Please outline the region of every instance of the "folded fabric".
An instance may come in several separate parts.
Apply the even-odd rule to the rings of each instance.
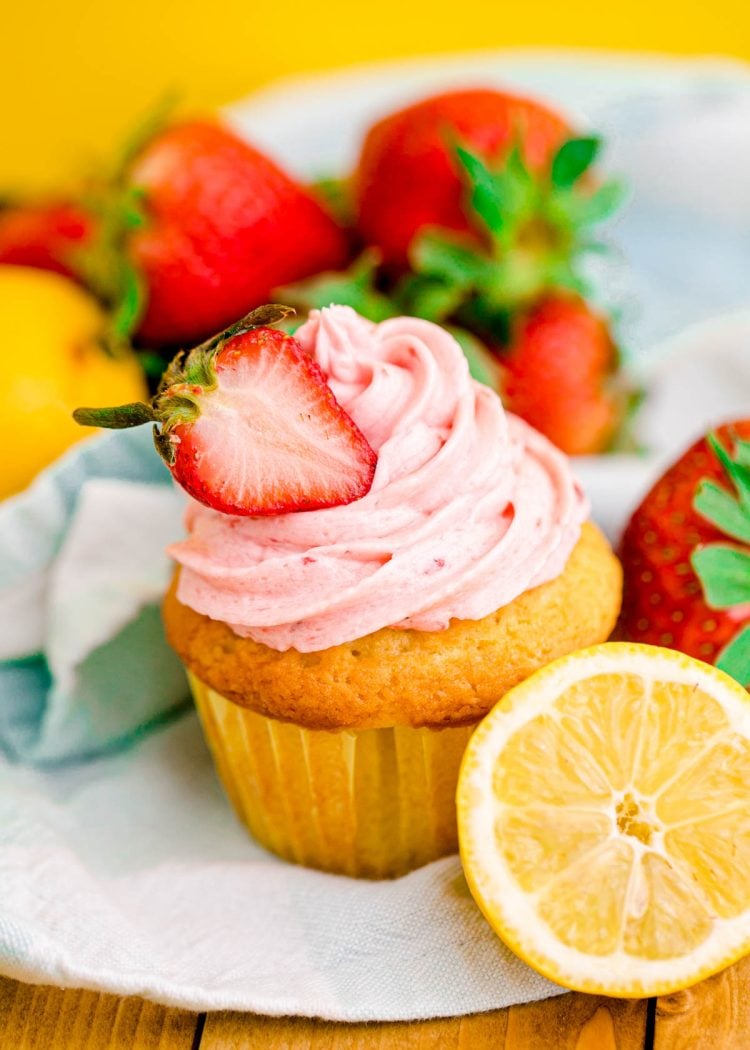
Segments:
[[[165,642],[158,609],[171,569],[163,548],[180,533],[183,499],[152,449],[150,432],[144,431],[109,433],[76,447],[48,470],[24,493],[0,505],[0,618],[4,627],[0,641],[0,744],[11,757],[36,762],[50,762],[94,756],[129,740],[186,703],[188,689],[180,665]]]
[[[263,851],[237,822],[218,784],[195,715],[150,734],[133,747],[107,758],[47,773],[0,761],[0,973],[31,982],[98,989],[123,995],[139,995],[196,1010],[235,1009],[272,1014],[299,1014],[339,1020],[397,1020],[474,1012],[558,994],[562,991],[516,958],[496,937],[470,897],[457,856],[447,857],[398,880],[375,882],[334,876],[288,864]]]

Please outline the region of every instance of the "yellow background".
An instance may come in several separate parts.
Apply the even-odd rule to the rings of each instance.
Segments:
[[[233,99],[278,76],[391,57],[515,45],[562,45],[750,57],[750,0],[687,0],[461,0],[457,2],[414,0],[335,0],[300,3],[289,0],[132,0],[128,3],[99,0],[2,0],[0,11],[2,30],[0,192],[52,184],[70,178],[81,165],[104,155],[160,93],[169,88],[179,89],[187,109],[206,108]]]

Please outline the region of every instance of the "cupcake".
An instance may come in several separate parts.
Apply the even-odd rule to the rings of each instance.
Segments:
[[[529,425],[505,413],[497,394],[470,378],[465,358],[451,335],[433,323],[406,317],[373,324],[343,305],[312,313],[295,337],[319,367],[339,405],[378,456],[367,494],[341,505],[243,517],[191,500],[186,517],[187,537],[170,548],[178,568],[163,608],[168,638],[187,667],[197,707],[222,782],[238,816],[262,845],[290,861],[353,877],[395,877],[457,849],[454,791],[463,750],[476,724],[506,691],[555,657],[607,639],[618,614],[621,591],[620,565],[588,515],[588,506],[565,457]],[[314,458],[299,461],[301,473],[317,471]]]

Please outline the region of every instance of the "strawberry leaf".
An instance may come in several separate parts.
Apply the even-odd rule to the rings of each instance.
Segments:
[[[311,188],[323,202],[327,209],[342,226],[352,226],[354,219],[354,208],[352,199],[351,186],[349,180],[332,177],[324,177],[313,183]]]
[[[459,284],[452,284],[437,277],[419,274],[409,274],[404,277],[397,287],[394,294],[402,312],[407,315],[415,316],[437,322],[442,321],[454,313],[464,300],[466,289]]]
[[[478,284],[478,295],[489,304],[491,309],[512,309],[520,303],[528,304],[540,298],[550,285],[550,266],[553,261],[535,253],[516,249],[507,252]]]
[[[148,222],[148,217],[146,211],[146,195],[142,187],[128,187],[123,191],[121,199],[121,215],[123,226],[128,230],[140,229],[146,226]]]
[[[456,146],[456,155],[467,177],[470,191],[469,200],[470,206],[492,235],[498,236],[507,224],[497,193],[496,178],[481,158],[462,146]]]
[[[127,139],[113,168],[92,180],[81,202],[95,221],[95,231],[90,241],[76,253],[75,266],[84,278],[86,283],[112,314],[109,325],[110,343],[115,352],[134,334],[144,313],[148,292],[146,283],[128,258],[127,245],[129,236],[149,224],[147,195],[143,187],[131,185],[128,180],[130,168],[146,145],[170,123],[177,98],[171,93],[164,96]]]
[[[750,441],[738,439],[735,444],[735,461],[739,464],[744,467],[750,468]]]
[[[109,310],[109,336],[114,351],[128,341],[138,326],[145,310],[148,294],[147,284],[128,256],[126,248],[128,235],[148,224],[144,196],[141,189],[102,185],[92,187],[85,199],[85,207],[96,220],[95,232],[90,242],[76,254],[76,267],[83,276],[87,285]]]
[[[348,270],[339,272],[324,272],[308,279],[277,289],[273,295],[292,304],[304,313],[312,309],[319,309],[334,304],[350,306],[363,316],[378,323],[399,313],[396,304],[376,288],[377,272],[381,260],[378,251],[368,250],[360,255]]]
[[[441,321],[451,316],[480,289],[497,282],[501,264],[470,245],[463,239],[435,229],[426,229],[415,239],[410,252],[413,273],[407,274],[395,288],[394,298],[403,312],[436,321]]]
[[[140,271],[123,258],[120,267],[120,293],[113,310],[110,323],[115,337],[121,342],[127,340],[131,334],[137,327],[146,305],[147,295],[145,283]]]
[[[707,605],[717,609],[724,609],[750,602],[750,553],[735,547],[717,543],[698,548],[691,554],[691,563],[702,584]]]
[[[413,269],[418,273],[437,277],[463,288],[470,288],[476,281],[492,271],[494,267],[493,262],[479,254],[475,249],[434,229],[426,229],[416,238],[410,250],[410,256]]]
[[[716,664],[718,668],[737,680],[743,687],[750,687],[750,624],[741,629],[719,655]]]
[[[720,442],[716,434],[710,434],[707,439],[710,447],[721,463],[735,488],[743,508],[750,514],[750,467],[744,464],[737,459],[733,458]]]
[[[480,295],[476,295],[462,304],[457,314],[457,319],[463,329],[468,329],[473,333],[478,333],[491,343],[495,349],[500,350],[509,345],[511,338],[511,312],[506,308],[491,302],[486,298]]]
[[[511,147],[502,170],[495,176],[497,188],[501,198],[505,198],[507,211],[516,219],[521,215],[528,213],[529,209],[536,201],[537,193],[535,179],[526,165],[517,142]]]
[[[163,374],[165,367],[165,360],[157,353],[150,351],[138,351],[138,360],[147,378],[158,382]]]
[[[551,262],[547,270],[547,280],[553,287],[569,291],[585,298],[591,291],[590,284],[585,277],[575,271],[571,260],[565,256]]]
[[[571,188],[591,165],[600,151],[601,141],[600,137],[590,136],[569,139],[561,145],[552,161],[551,174],[552,185],[559,188]]]
[[[624,184],[613,181],[597,187],[579,181],[596,157],[601,143],[594,136],[571,139],[559,149],[549,170],[534,173],[526,165],[518,142],[491,164],[464,144],[447,141],[455,156],[457,168],[467,188],[464,211],[467,220],[484,239],[484,246],[456,245],[459,236],[432,231],[418,240],[411,254],[412,269],[441,279],[444,283],[465,289],[463,300],[450,310],[447,292],[421,288],[435,312],[438,299],[442,316],[453,316],[463,324],[474,301],[480,297],[485,303],[484,312],[491,314],[526,307],[546,293],[561,289],[586,296],[590,286],[580,273],[580,261],[585,252],[605,249],[592,238],[591,227],[613,213],[625,196]],[[496,343],[494,331],[487,331]]]
[[[695,510],[724,534],[745,543],[750,543],[750,515],[738,500],[722,487],[709,480],[704,480],[699,483],[693,503]]]
[[[494,177],[495,195],[503,215],[503,225],[497,236],[501,243],[506,247],[512,244],[518,232],[527,224],[533,220],[535,215],[541,214],[542,204],[539,190],[532,175],[526,167],[518,146],[513,146],[509,153],[504,166]]]
[[[558,200],[557,206],[566,217],[571,226],[578,227],[593,226],[612,216],[622,205],[627,195],[627,186],[620,180],[610,180],[599,187],[590,195],[567,193],[562,201]]]

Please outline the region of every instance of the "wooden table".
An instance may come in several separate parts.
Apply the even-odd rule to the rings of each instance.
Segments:
[[[296,1050],[645,1050],[749,1050],[750,1046],[750,957],[693,989],[655,1000],[625,1001],[575,994],[470,1017],[412,1023],[341,1025],[301,1019],[274,1019],[235,1013],[200,1014],[162,1007],[139,999],[119,999],[113,996],[26,985],[0,978],[0,1050]]]

